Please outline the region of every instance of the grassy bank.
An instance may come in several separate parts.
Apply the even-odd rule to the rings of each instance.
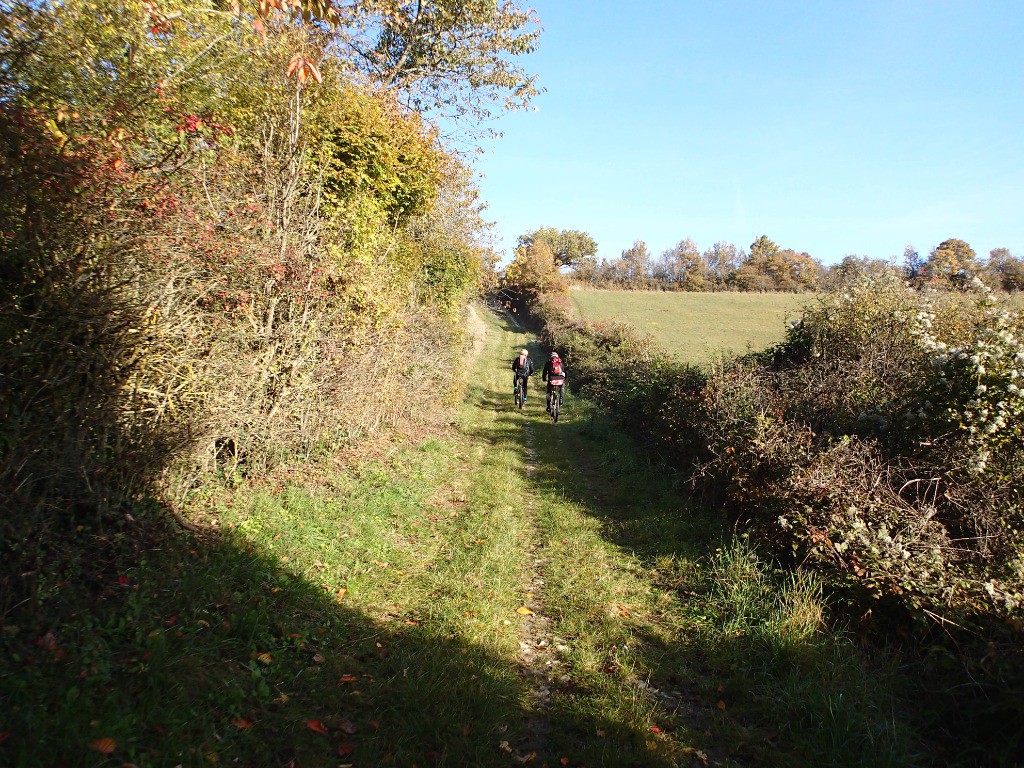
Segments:
[[[581,318],[594,321],[615,321],[629,324],[642,333],[652,335],[658,344],[687,362],[700,363],[720,353],[741,353],[750,350],[758,351],[783,339],[786,320],[798,318],[802,307],[814,298],[812,294],[772,293],[705,293],[603,290],[571,290],[570,295]]]

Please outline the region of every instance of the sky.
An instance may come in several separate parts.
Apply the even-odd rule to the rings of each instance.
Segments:
[[[831,265],[849,254],[899,260],[908,244],[924,255],[948,237],[966,240],[981,257],[998,246],[1024,257],[1024,4],[1020,0],[952,2],[914,0],[708,1],[537,0],[533,3],[544,29],[536,52],[520,60],[546,90],[530,110],[505,115],[493,126],[504,135],[486,142],[477,166],[481,191],[507,261],[519,235],[543,226],[587,231],[598,242],[600,259],[615,258],[640,239],[654,256],[690,237],[702,251],[721,240],[746,248],[760,235]]]

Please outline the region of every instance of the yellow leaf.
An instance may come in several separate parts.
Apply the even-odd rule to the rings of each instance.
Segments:
[[[273,659],[269,652],[265,652],[260,654],[256,657],[259,661],[266,665],[271,664]]]
[[[533,615],[534,613],[532,610],[524,606],[522,606],[516,609],[517,614],[524,615]]]

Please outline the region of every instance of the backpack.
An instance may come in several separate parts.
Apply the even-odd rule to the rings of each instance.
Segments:
[[[563,372],[562,363],[561,359],[555,359],[552,364],[552,368],[551,375],[556,376],[560,376],[564,375]]]

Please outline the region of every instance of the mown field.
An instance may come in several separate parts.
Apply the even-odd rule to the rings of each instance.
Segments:
[[[612,320],[630,324],[642,332],[651,334],[658,344],[689,362],[700,364],[719,352],[731,353],[762,349],[782,339],[787,321],[799,317],[801,308],[815,299],[812,294],[772,293],[705,293],[603,290],[572,290],[570,294],[581,318],[591,320]]]

